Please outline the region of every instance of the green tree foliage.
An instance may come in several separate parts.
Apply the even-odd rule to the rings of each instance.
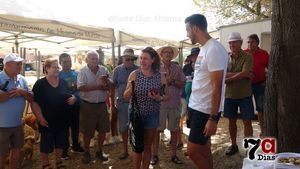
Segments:
[[[271,16],[271,0],[193,0],[196,5],[199,9],[200,13],[202,13],[206,15],[213,15],[216,20],[217,18],[217,23],[215,23],[219,26],[224,24],[244,22],[247,21],[257,20],[261,19],[268,18]]]

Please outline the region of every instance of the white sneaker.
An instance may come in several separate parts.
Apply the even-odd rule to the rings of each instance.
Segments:
[[[160,135],[161,140],[164,142],[168,142],[170,140],[168,138],[164,133],[163,131]]]

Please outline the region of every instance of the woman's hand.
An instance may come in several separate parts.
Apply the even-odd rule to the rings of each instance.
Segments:
[[[38,118],[37,116],[37,119],[40,125],[44,127],[48,127],[48,123],[43,116],[39,116]]]
[[[75,103],[77,100],[75,96],[73,94],[69,99],[68,97],[67,103],[68,105],[72,105],[75,104]]]
[[[150,90],[148,93],[148,97],[149,97],[157,101],[160,101],[161,99],[161,98],[160,94],[158,90],[152,89],[154,90]]]

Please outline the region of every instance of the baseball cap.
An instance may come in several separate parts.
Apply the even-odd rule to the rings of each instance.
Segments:
[[[186,56],[189,57],[194,55],[198,56],[199,52],[200,52],[200,48],[199,47],[195,47],[191,49],[191,51],[190,55]]]
[[[11,53],[7,55],[6,55],[3,60],[3,62],[4,66],[7,62],[15,61],[13,62],[20,62],[24,60],[24,59],[19,56],[19,55],[15,53]]]

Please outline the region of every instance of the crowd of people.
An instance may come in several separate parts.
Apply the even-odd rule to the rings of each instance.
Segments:
[[[90,51],[86,53],[85,62],[78,71],[72,70],[72,57],[66,53],[59,54],[59,59],[47,59],[44,63],[44,77],[36,81],[30,92],[25,78],[20,74],[23,60],[18,54],[7,54],[3,60],[4,69],[0,73],[0,169],[4,169],[6,156],[10,152],[9,165],[11,169],[17,169],[19,162],[20,150],[24,143],[24,134],[22,124],[23,111],[27,100],[30,104],[31,108],[38,122],[40,137],[40,156],[42,169],[52,169],[48,156],[54,152],[56,157],[55,166],[59,169],[69,168],[64,162],[69,156],[69,151],[82,154],[82,163],[89,164],[93,158],[90,149],[90,143],[97,133],[97,145],[95,157],[102,161],[109,161],[108,155],[103,150],[103,144],[107,134],[111,129],[113,137],[118,131],[122,136],[123,152],[118,158],[122,160],[129,158],[128,142],[129,138],[129,124],[133,113],[139,113],[143,121],[143,151],[139,152],[132,150],[131,155],[133,169],[148,169],[150,164],[155,165],[160,162],[158,153],[161,133],[167,128],[170,132],[170,161],[179,165],[183,163],[176,153],[177,149],[183,146],[182,131],[185,120],[190,130],[186,153],[198,168],[213,169],[210,137],[216,133],[218,121],[222,113],[229,121],[229,131],[232,144],[224,154],[231,156],[239,151],[236,140],[237,134],[237,127],[236,122],[239,116],[243,121],[245,137],[253,137],[252,121],[254,117],[254,106],[256,108],[261,129],[261,138],[264,133],[263,112],[264,92],[269,56],[265,50],[259,48],[259,37],[255,34],[249,35],[247,39],[248,46],[246,50],[241,49],[243,41],[239,32],[232,32],[228,38],[230,52],[228,53],[221,43],[211,37],[207,31],[207,22],[205,16],[197,13],[186,18],[185,22],[187,34],[193,44],[200,44],[201,48],[192,48],[191,53],[187,57],[183,68],[177,63],[172,60],[178,56],[178,48],[170,46],[164,46],[156,50],[151,47],[144,48],[139,56],[134,54],[134,50],[128,47],[119,60],[119,64],[111,71],[103,64],[104,54],[99,51]],[[83,145],[80,144],[79,133],[82,133]],[[254,95],[255,106],[251,100]],[[79,61],[85,60],[81,56]],[[139,64],[135,63],[139,57]]]

